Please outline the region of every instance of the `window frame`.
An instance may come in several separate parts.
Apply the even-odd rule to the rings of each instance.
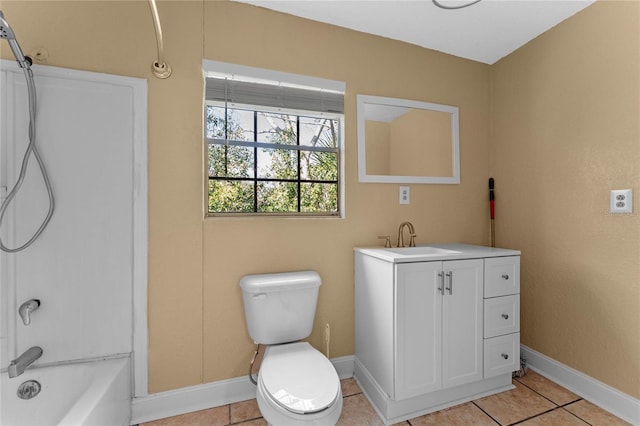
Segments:
[[[315,218],[344,218],[344,129],[344,113],[338,113],[311,111],[299,109],[279,108],[267,106],[243,104],[205,99],[203,107],[204,121],[205,175],[205,216],[209,218],[224,217],[266,217],[270,216],[296,218],[310,217]],[[336,155],[336,180],[302,179],[300,156],[298,155],[296,174],[296,179],[270,178],[258,178],[257,164],[254,164],[252,176],[246,177],[210,177],[209,147],[212,145],[225,146],[239,146],[252,148],[255,163],[257,161],[259,148],[272,149],[279,149],[297,152],[328,152]],[[291,115],[295,116],[298,129],[295,145],[271,143],[258,141],[258,130],[254,120],[254,141],[211,138],[207,136],[206,122],[207,110],[209,106],[252,111],[255,117],[260,112]],[[253,199],[254,207],[252,212],[209,212],[209,182],[212,180],[231,182],[235,181],[252,182],[254,187]],[[282,182],[295,183],[297,187],[297,211],[277,212],[257,212],[258,202],[257,187],[260,182]],[[338,124],[336,147],[320,147],[309,145],[301,145],[299,127],[301,118],[315,118],[335,120]],[[305,183],[336,184],[336,195],[337,211],[331,212],[301,212],[301,186]]]

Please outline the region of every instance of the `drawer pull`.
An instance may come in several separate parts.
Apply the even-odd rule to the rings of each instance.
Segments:
[[[502,279],[507,280],[509,279],[509,275],[507,274],[503,274],[501,277]]]
[[[503,314],[501,315],[503,319],[507,320],[509,319],[509,315],[507,314]]]
[[[452,295],[453,289],[453,275],[452,271],[450,271],[445,274],[448,279],[449,287],[445,287],[447,288],[445,289],[449,291],[449,295]],[[444,292],[443,293],[444,295]]]
[[[505,353],[502,353],[501,355],[506,361],[509,357],[509,355]]]

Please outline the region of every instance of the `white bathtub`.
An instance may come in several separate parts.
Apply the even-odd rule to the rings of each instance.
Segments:
[[[129,358],[116,359],[64,365],[27,370],[20,376],[9,379],[6,373],[2,374],[0,421],[1,426],[28,426],[63,425],[78,426],[82,425],[93,426],[103,425],[107,426],[128,425],[131,417],[131,379]],[[41,385],[41,392],[35,397],[29,400],[21,400],[17,395],[18,386],[28,380],[37,380]]]

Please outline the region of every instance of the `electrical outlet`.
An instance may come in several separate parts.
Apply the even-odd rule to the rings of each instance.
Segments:
[[[410,188],[407,186],[400,186],[399,189],[399,203],[402,204],[410,204]]]
[[[610,213],[633,213],[633,197],[631,189],[626,189],[624,190],[611,190],[610,195]]]

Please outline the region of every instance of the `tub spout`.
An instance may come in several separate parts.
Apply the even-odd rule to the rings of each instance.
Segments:
[[[43,352],[42,348],[35,346],[29,349],[17,358],[10,363],[8,367],[8,372],[9,378],[13,378],[18,376],[22,374],[28,366],[32,364],[38,359],[42,356]]]

